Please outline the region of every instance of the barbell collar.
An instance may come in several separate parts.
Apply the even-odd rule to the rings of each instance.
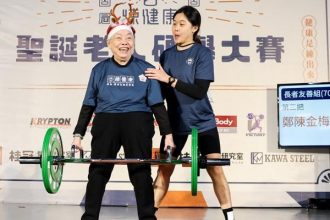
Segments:
[[[41,162],[41,157],[32,157],[22,156],[24,157],[19,157],[19,163],[22,164],[40,164]]]
[[[206,162],[206,166],[225,166],[230,165],[230,159],[207,159]]]

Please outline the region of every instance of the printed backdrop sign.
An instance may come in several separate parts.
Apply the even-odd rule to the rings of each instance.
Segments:
[[[230,185],[234,206],[255,206],[296,207],[305,205],[309,198],[330,191],[329,149],[294,149],[286,150],[278,148],[277,109],[276,85],[282,83],[329,82],[329,51],[328,20],[329,2],[325,0],[232,0],[220,1],[182,0],[138,0],[130,2],[139,10],[135,18],[136,38],[135,55],[157,66],[160,54],[174,43],[171,33],[172,15],[183,5],[195,6],[202,15],[201,39],[203,44],[214,52],[215,80],[211,85],[208,95],[213,106],[221,141],[222,157],[231,159],[231,166],[224,168]],[[7,1],[1,0],[0,5],[0,104],[0,202],[82,204],[84,197],[88,168],[86,164],[65,164],[62,187],[57,195],[48,195],[42,187],[40,165],[20,165],[17,160],[21,156],[39,156],[44,135],[49,126],[60,129],[66,153],[70,150],[73,130],[77,120],[91,69],[98,62],[112,55],[106,47],[105,32],[110,22],[109,11],[116,3],[125,1],[103,0],[53,0]],[[126,203],[134,196],[125,166],[116,166],[107,188],[104,204],[122,205],[121,201],[112,198],[123,198],[121,192],[130,191]],[[173,175],[167,206],[178,206],[172,198],[190,191],[190,169],[178,166]],[[212,189],[212,182],[203,169],[200,175],[198,189],[202,198],[188,200],[190,206],[219,206]],[[83,143],[88,156],[91,137],[90,133],[91,123]],[[119,16],[127,16],[128,6],[124,4],[117,7],[116,12]],[[154,140],[155,153],[159,145],[160,137],[157,125]],[[324,109],[326,118],[330,116],[329,109]],[[184,151],[191,152],[188,142]],[[155,177],[157,167],[153,167],[153,177]]]

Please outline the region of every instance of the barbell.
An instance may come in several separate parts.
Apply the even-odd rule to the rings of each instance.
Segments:
[[[61,185],[63,173],[63,167],[65,163],[84,163],[107,164],[120,164],[141,163],[145,163],[153,165],[178,165],[178,164],[191,166],[191,192],[193,196],[197,195],[197,177],[199,174],[199,169],[209,166],[221,166],[230,165],[230,159],[209,159],[205,157],[198,157],[198,131],[194,128],[191,133],[192,136],[191,141],[191,157],[187,154],[184,156],[179,157],[179,159],[172,160],[170,156],[171,154],[169,150],[167,159],[123,159],[119,158],[109,159],[102,159],[84,158],[83,151],[80,151],[80,157],[75,159],[75,147],[71,146],[71,153],[70,157],[64,157],[62,139],[58,129],[53,127],[48,129],[44,137],[41,155],[40,157],[28,157],[24,156],[19,158],[19,164],[40,164],[42,172],[43,185],[48,193],[53,194],[57,193]]]

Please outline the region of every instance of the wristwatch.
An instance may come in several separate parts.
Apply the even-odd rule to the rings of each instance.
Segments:
[[[171,76],[169,79],[168,84],[169,85],[171,86],[175,81],[176,79],[175,78]]]

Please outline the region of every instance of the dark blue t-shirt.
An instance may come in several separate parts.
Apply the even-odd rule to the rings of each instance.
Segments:
[[[91,73],[83,104],[85,105],[96,106],[95,113],[105,112],[106,113],[118,113],[139,111],[146,112],[151,112],[150,106],[160,103],[163,103],[163,97],[162,97],[159,83],[155,80],[147,79],[144,75],[144,71],[148,68],[153,68],[153,66],[145,61],[132,56],[132,58],[126,66],[119,65],[110,58],[103,61],[94,66]]]
[[[165,90],[170,94],[165,94],[167,103],[168,111],[172,128],[174,134],[190,134],[192,128],[197,128],[199,132],[202,132],[216,127],[215,118],[211,105],[207,96],[200,100],[191,97],[176,90],[171,88]],[[182,51],[178,51],[175,46],[168,49],[163,52],[160,58],[160,62],[165,71],[170,75],[185,83],[194,84],[195,79],[200,79],[214,82],[214,76],[213,57],[210,50],[200,44],[195,44],[191,47]]]

